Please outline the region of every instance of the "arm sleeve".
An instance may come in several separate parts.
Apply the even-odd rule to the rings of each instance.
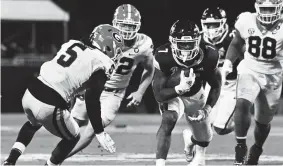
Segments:
[[[85,99],[87,112],[91,123],[95,133],[97,134],[103,132],[104,130],[104,128],[102,122],[101,115],[100,96],[104,88],[104,85],[107,79],[107,78],[104,71],[102,70],[98,70],[92,74],[87,84],[87,88],[88,87],[85,94]]]

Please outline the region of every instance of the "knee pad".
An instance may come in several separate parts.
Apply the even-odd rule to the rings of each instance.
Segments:
[[[204,141],[198,141],[193,138],[193,137],[192,135],[191,140],[193,143],[202,147],[207,147],[208,146],[210,142]]]

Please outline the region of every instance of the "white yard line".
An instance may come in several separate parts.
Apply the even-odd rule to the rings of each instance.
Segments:
[[[132,133],[151,134],[156,134],[157,130],[158,130],[158,126],[154,125],[146,125],[142,126],[127,126],[123,128],[118,128],[114,126],[108,126],[106,129],[107,132],[112,133]],[[19,129],[20,131],[21,126],[10,126],[2,125],[1,128],[1,132],[13,132],[18,133]],[[269,136],[274,136],[283,137],[283,128],[279,127],[273,127],[270,132]],[[182,125],[183,126],[176,126],[176,127],[173,131],[174,134],[181,134],[182,132],[182,131],[187,127]],[[47,132],[45,128],[42,128],[38,131],[41,132],[45,133]],[[253,136],[253,132],[249,132],[248,134]]]
[[[151,162],[155,160],[155,154],[151,153],[119,153],[115,155],[90,155],[78,154],[66,160],[66,161],[71,162],[84,162],[103,161],[116,161],[137,162]],[[19,158],[19,161],[34,161],[35,159],[40,160],[40,159],[45,160],[49,158],[51,154],[42,154],[38,153],[34,154],[32,153],[28,153],[23,155]],[[234,160],[234,155],[228,154],[207,154],[206,159],[208,161],[230,161]],[[262,155],[260,158],[261,163],[262,162],[270,162],[268,161],[277,162],[283,162],[283,156]],[[184,154],[169,154],[168,157],[168,162],[185,162],[185,158]],[[1,154],[1,159],[2,161],[7,158],[8,154]]]

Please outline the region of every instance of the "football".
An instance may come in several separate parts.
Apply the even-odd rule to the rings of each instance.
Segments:
[[[172,88],[178,85],[179,85],[180,81],[180,74],[182,70],[184,70],[184,74],[186,77],[189,76],[190,72],[190,69],[188,68],[175,68],[173,72],[169,78],[168,79],[166,85],[167,88]]]

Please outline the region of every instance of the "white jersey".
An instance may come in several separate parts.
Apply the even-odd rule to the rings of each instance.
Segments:
[[[279,61],[283,59],[283,19],[278,20],[276,24],[270,30],[266,30],[257,20],[257,14],[255,13],[246,12],[239,15],[237,22],[235,23],[235,27],[239,32],[241,36],[245,41],[246,45],[246,50],[244,54],[244,59],[242,62],[244,66],[256,72],[260,73],[269,74],[273,74],[282,71],[282,67]]]
[[[117,65],[112,74],[110,77],[110,79],[106,82],[105,87],[112,88],[126,88],[129,84],[129,82],[134,71],[138,64],[143,62],[146,57],[149,56],[154,56],[152,55],[153,49],[153,44],[151,38],[144,34],[138,33],[137,34],[137,38],[135,43],[132,47],[125,51],[124,49],[123,54],[120,58]]]
[[[110,69],[114,62],[106,55],[97,49],[93,49],[86,46],[79,41],[71,40],[64,44],[63,44],[61,48],[53,59],[45,63],[41,66],[39,79],[48,86],[57,91],[67,102],[71,98],[74,93],[81,87],[83,83],[87,81],[94,72],[102,69],[105,71],[111,70]]]

